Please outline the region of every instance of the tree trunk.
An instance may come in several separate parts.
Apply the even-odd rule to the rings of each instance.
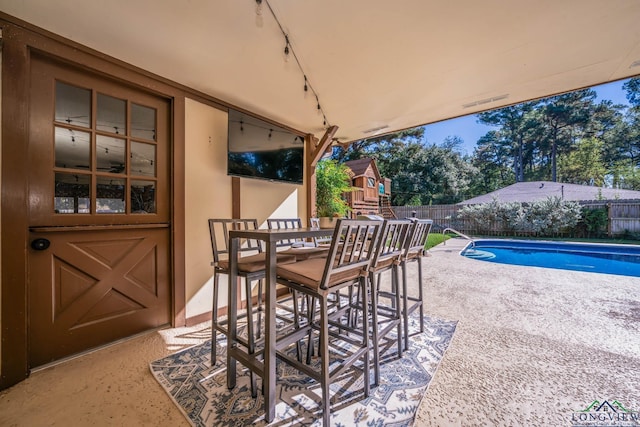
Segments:
[[[551,166],[552,170],[552,182],[557,182],[557,167],[556,163],[557,151],[557,145],[555,139],[552,144],[552,157],[551,162],[552,162]]]
[[[552,182],[557,182],[557,166],[556,162],[557,158],[557,148],[558,130],[557,126],[554,126],[553,129],[552,143],[551,152],[551,166]]]
[[[521,140],[518,149],[518,159],[519,169],[517,178],[517,182],[523,182],[524,180],[524,174],[523,153],[523,144]]]

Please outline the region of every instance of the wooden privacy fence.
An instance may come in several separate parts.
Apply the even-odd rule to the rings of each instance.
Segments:
[[[398,218],[418,217],[432,219],[434,223],[434,231],[441,231],[445,228],[449,227],[468,234],[485,234],[488,229],[490,234],[501,235],[509,232],[502,225],[499,221],[485,225],[485,230],[480,231],[472,222],[456,219],[456,213],[465,205],[432,205],[428,206],[398,206],[392,207]],[[629,233],[640,233],[640,200],[624,201],[609,200],[607,201],[590,201],[578,202],[585,207],[606,209],[608,214],[607,234],[611,237],[623,235]]]
[[[626,201],[622,202],[616,201],[608,201],[606,202],[586,202],[581,204],[585,207],[594,208],[606,208],[608,213],[608,224],[607,231],[609,236],[623,235],[627,233],[640,233],[640,201]]]
[[[408,218],[414,216],[418,218],[429,219],[433,220],[434,231],[440,231],[445,228],[448,227],[459,229],[459,231],[466,231],[458,228],[464,225],[459,221],[453,220],[454,214],[464,206],[462,205],[430,205],[428,206],[397,206],[392,208],[398,218]]]
[[[627,231],[636,233],[640,231],[640,203],[631,204],[629,203],[617,203],[611,205],[609,209],[609,234],[612,235],[623,234]]]

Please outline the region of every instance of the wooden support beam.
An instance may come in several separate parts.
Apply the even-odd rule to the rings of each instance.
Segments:
[[[330,146],[333,140],[333,137],[337,131],[338,127],[336,125],[329,127],[320,141],[311,134],[308,134],[305,139],[306,150],[306,172],[307,178],[306,182],[307,196],[307,213],[309,217],[316,217],[316,211],[315,203],[316,195],[316,165]]]
[[[235,176],[231,176],[232,201],[231,199],[232,205],[232,218],[241,218],[241,204],[240,197],[241,199],[240,184],[240,178]]]
[[[309,166],[314,167],[314,169],[318,162],[322,157],[322,156],[327,150],[333,141],[333,137],[338,130],[338,126],[332,125],[334,126],[329,127],[320,141],[315,147],[310,146],[310,161]]]

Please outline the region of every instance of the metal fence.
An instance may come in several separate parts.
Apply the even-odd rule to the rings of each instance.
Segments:
[[[429,206],[400,206],[392,207],[398,218],[416,217],[432,219],[434,223],[434,231],[440,231],[445,228],[450,227],[467,234],[483,234],[487,233],[497,235],[511,234],[511,230],[506,229],[503,224],[499,221],[484,225],[482,230],[478,230],[477,226],[469,221],[464,221],[456,218],[456,213],[465,205],[431,205]],[[608,200],[604,201],[585,201],[580,203],[583,207],[607,209],[608,216],[607,235],[611,237],[624,235],[630,233],[640,233],[640,200],[621,201],[617,200]]]

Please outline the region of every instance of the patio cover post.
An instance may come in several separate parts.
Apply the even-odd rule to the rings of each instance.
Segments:
[[[307,147],[306,153],[307,163],[306,161],[307,177],[307,212],[309,217],[315,217],[316,215],[315,203],[316,195],[316,165],[330,146],[333,140],[333,138],[339,127],[334,125],[328,128],[320,141],[311,134],[308,134],[305,139]]]

